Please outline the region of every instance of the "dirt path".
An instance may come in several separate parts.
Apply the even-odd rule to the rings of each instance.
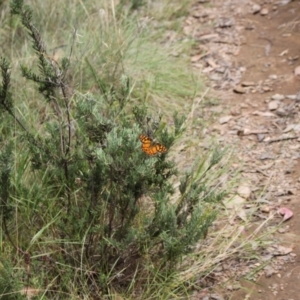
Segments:
[[[251,201],[259,207],[254,222],[263,222],[271,214],[275,215],[269,226],[274,228],[275,233],[272,237],[276,244],[263,253],[268,258],[272,258],[272,264],[260,271],[257,284],[244,281],[241,288],[233,293],[228,292],[227,299],[239,300],[243,299],[264,300],[268,299],[295,300],[300,299],[300,204],[299,200],[300,188],[300,117],[300,69],[298,78],[294,71],[300,64],[300,1],[274,0],[252,2],[248,0],[201,0],[195,4],[185,26],[185,33],[198,41],[191,59],[195,68],[206,74],[209,79],[208,84],[217,92],[220,102],[213,110],[220,113],[220,119],[211,126],[207,133],[212,135],[217,132],[221,143],[238,147],[236,152],[243,165],[241,174],[251,190]],[[275,229],[283,218],[277,213],[279,208],[287,208],[293,212],[293,217],[282,224],[281,229]]]

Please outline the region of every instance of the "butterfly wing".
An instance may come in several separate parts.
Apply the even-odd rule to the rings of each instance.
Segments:
[[[157,143],[154,143],[152,139],[149,137],[143,134],[142,133],[139,137],[140,141],[142,142],[142,146],[141,147],[142,151],[151,156],[155,155],[158,153],[165,153],[167,152],[167,148],[161,144]]]
[[[167,148],[163,145],[158,143],[156,144],[155,145],[156,151],[160,153],[166,153],[167,152]]]
[[[148,149],[151,147],[152,143],[152,139],[145,135],[141,134],[139,137],[139,138],[142,143],[141,147],[142,151],[146,152],[147,154]]]

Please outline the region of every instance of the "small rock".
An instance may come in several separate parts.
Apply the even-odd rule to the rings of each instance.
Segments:
[[[289,57],[288,56],[288,60],[291,62],[293,62],[299,59],[299,55],[295,55],[297,56]]]
[[[278,101],[274,100],[272,101],[270,101],[268,105],[268,108],[271,112],[273,110],[277,110],[279,106],[279,105]]]
[[[210,299],[215,300],[224,300],[223,296],[216,294],[210,294]]]
[[[277,1],[277,4],[282,6],[286,5],[294,0],[279,0],[281,1]]]
[[[262,142],[265,138],[265,134],[263,134],[259,133],[258,135],[257,133],[257,138],[258,142]]]
[[[242,220],[245,222],[247,222],[247,214],[245,210],[246,209],[238,209],[236,210],[235,211],[236,215]]]
[[[280,215],[284,216],[283,217],[283,221],[285,221],[289,219],[293,216],[293,212],[291,210],[286,207],[281,207],[278,211]]]
[[[268,111],[267,112],[255,111],[251,113],[253,114],[251,115],[256,115],[264,117],[272,117],[276,116],[275,114]]]
[[[257,4],[255,4],[251,7],[253,8],[251,9],[253,14],[255,14],[259,12],[260,12],[261,8],[261,6]]]
[[[280,101],[286,98],[285,97],[285,96],[281,94],[276,94],[272,96],[271,99],[274,100]]]
[[[273,255],[271,254],[265,254],[267,255],[262,255],[261,257],[262,261],[270,261],[273,257]]]
[[[270,87],[266,86],[265,86],[262,88],[264,92],[268,92],[272,90]]]
[[[269,79],[274,80],[275,80],[279,77],[277,75],[273,74],[271,75],[269,75]]]
[[[292,100],[296,100],[296,95],[287,95],[286,98]]]
[[[261,15],[264,16],[268,14],[269,12],[270,11],[266,8],[263,8],[260,12]]]
[[[272,276],[272,275],[276,273],[276,272],[271,266],[267,266],[265,269],[265,276],[268,278]]]
[[[241,83],[242,88],[243,87],[253,86],[256,84],[252,81],[245,81]]]
[[[245,28],[247,30],[251,30],[255,29],[255,26],[251,23],[250,23],[246,25]]]
[[[198,40],[200,41],[204,41],[202,42],[207,41],[213,40],[219,37],[219,35],[214,33],[210,33],[212,34],[205,34],[199,37]]]
[[[276,114],[281,117],[285,117],[289,115],[289,113],[285,110],[282,108],[280,108],[276,110]]]
[[[232,116],[228,115],[229,116],[224,116],[219,119],[219,123],[222,124],[224,124],[228,122],[232,119]]]
[[[238,189],[237,191],[238,195],[242,197],[243,198],[247,199],[249,198],[251,194],[251,190],[249,186],[245,185],[241,185]]]
[[[294,69],[294,73],[297,78],[300,78],[300,66],[298,66]]]
[[[265,205],[261,207],[260,210],[261,212],[268,213],[270,212],[270,206],[266,205]]]
[[[227,286],[227,290],[231,291],[236,290],[237,290],[241,289],[241,285],[237,284],[233,285],[231,285]]]
[[[191,61],[192,63],[195,62],[199,61],[202,57],[202,55],[200,54],[196,55],[195,55],[191,57]]]
[[[217,21],[217,23],[216,27],[225,28],[226,28],[230,27],[234,25],[234,19],[232,18],[223,17],[221,18]]]
[[[237,86],[235,87],[234,87],[233,91],[236,93],[243,94],[247,91],[242,87],[241,86]]]
[[[241,66],[241,68],[240,66],[238,70],[242,73],[246,72],[247,68],[243,66]]]
[[[216,268],[214,268],[214,271],[217,272],[222,272],[224,270],[223,267],[224,266],[216,266]],[[228,268],[227,267],[227,269],[228,269]]]
[[[273,160],[274,158],[275,157],[271,154],[267,152],[260,154],[258,157],[259,160],[269,160],[269,159]]]
[[[241,114],[241,112],[240,108],[234,107],[236,108],[232,107],[234,108],[231,108],[230,112],[232,116],[237,116]]]
[[[226,208],[230,209],[234,209],[236,210],[240,209],[245,203],[247,201],[243,198],[237,195],[236,194],[233,198],[229,199],[227,199],[223,202]]]
[[[241,7],[237,7],[235,11],[235,15],[239,16],[243,15],[243,9]]]
[[[292,252],[293,249],[288,247],[280,246],[281,245],[277,246],[277,248],[273,253],[273,255],[278,256],[283,256],[288,254]]]
[[[201,18],[202,14],[200,11],[196,11],[192,14],[194,18]]]
[[[300,130],[300,124],[288,124],[284,130],[281,132],[285,133],[289,132],[293,130],[297,132],[299,132]]]

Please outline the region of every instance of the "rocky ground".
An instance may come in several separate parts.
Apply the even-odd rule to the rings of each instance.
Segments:
[[[274,229],[273,244],[260,255],[268,264],[256,273],[257,283],[241,281],[239,287],[228,286],[225,295],[212,298],[206,293],[197,293],[194,299],[231,299],[235,300],[246,299],[264,300],[268,299],[295,300],[300,299],[300,205],[299,201],[300,181],[299,177],[300,169],[300,49],[300,1],[284,0],[277,1],[271,0],[253,2],[249,0],[199,0],[193,6],[184,26],[184,33],[193,38],[196,42],[191,60],[193,67],[206,75],[210,87],[220,100],[217,105],[207,106],[202,116],[208,120],[212,114],[219,114],[219,119],[208,127],[206,136],[216,136],[221,144],[235,147],[239,161],[243,162],[242,168],[243,185],[234,200],[239,208],[238,215],[242,221],[247,219],[249,214],[254,211],[254,223],[257,227],[269,218],[268,226]]]

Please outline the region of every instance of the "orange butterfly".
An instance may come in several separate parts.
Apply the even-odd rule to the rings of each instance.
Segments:
[[[139,138],[142,143],[141,150],[142,148],[142,151],[151,156],[155,155],[159,153],[165,153],[167,152],[167,148],[161,144],[159,143],[155,143],[151,138],[146,135],[142,134],[140,134]]]

